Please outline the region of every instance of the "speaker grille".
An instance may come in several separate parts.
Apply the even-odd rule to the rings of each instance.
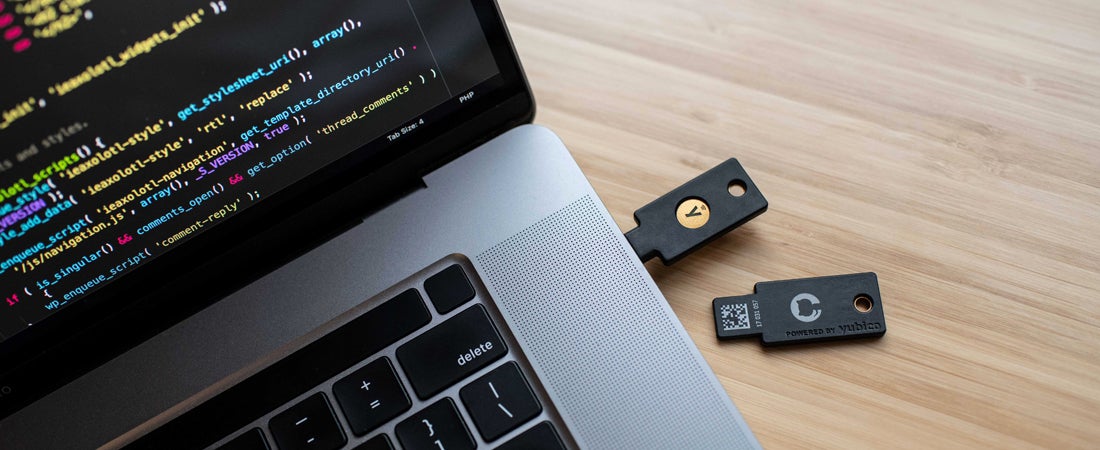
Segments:
[[[667,304],[650,290],[634,254],[627,252],[621,236],[588,195],[477,256],[493,296],[514,327],[514,331],[581,444],[593,448],[715,448],[750,447],[725,399],[717,393],[701,358],[697,357]]]

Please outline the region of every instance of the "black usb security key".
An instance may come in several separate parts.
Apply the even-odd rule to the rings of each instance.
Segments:
[[[695,250],[747,222],[765,211],[768,206],[767,201],[737,160],[731,158],[637,210],[633,215],[638,226],[624,234],[643,263],[657,255],[665,265],[670,265]]]
[[[853,274],[757,283],[753,295],[715,298],[713,304],[718,339],[729,339],[760,335],[764,345],[782,344],[881,336],[886,332],[885,317],[876,274],[868,272]]]

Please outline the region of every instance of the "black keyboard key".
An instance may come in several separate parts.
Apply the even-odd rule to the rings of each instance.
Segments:
[[[355,435],[363,436],[411,407],[411,403],[395,373],[389,358],[382,358],[362,367],[334,384],[333,392]]]
[[[565,447],[553,426],[548,422],[542,422],[498,447],[497,450],[565,450]]]
[[[422,399],[426,399],[506,354],[507,348],[482,305],[475,305],[459,313],[397,349],[397,356],[418,396]]]
[[[475,292],[463,270],[459,265],[455,264],[448,267],[441,272],[430,277],[424,282],[424,288],[429,298],[441,314],[446,314],[474,297]]]
[[[252,420],[273,410],[410,334],[430,322],[432,316],[417,290],[410,289],[381,304],[255,375],[134,442],[130,447],[155,449],[170,448],[204,448],[248,425]]]
[[[476,444],[458,413],[453,402],[450,398],[445,398],[411,416],[397,424],[395,428],[395,434],[405,450],[461,450],[474,449]]]
[[[382,434],[362,443],[354,448],[353,450],[395,450],[390,440],[386,434]]]
[[[343,446],[346,442],[346,438],[339,425],[328,402],[323,393],[318,393],[311,396],[272,418],[269,422],[269,428],[280,450],[334,450]]]
[[[262,432],[259,428],[254,428],[221,446],[216,450],[269,450],[266,440]]]
[[[486,441],[494,440],[539,414],[542,408],[520,371],[517,363],[509,362],[483,376],[461,389],[460,396],[475,425]]]

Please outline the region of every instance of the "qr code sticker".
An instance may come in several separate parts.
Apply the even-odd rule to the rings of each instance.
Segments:
[[[741,330],[750,328],[750,323],[747,303],[742,303],[738,304],[730,304],[722,305],[720,310],[723,327],[725,331]]]

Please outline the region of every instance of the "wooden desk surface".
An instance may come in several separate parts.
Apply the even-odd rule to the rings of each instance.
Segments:
[[[654,261],[647,266],[764,447],[1080,447],[1100,447],[1100,3],[1091,0],[988,2],[761,0],[736,1],[502,0],[502,7],[539,103],[537,121],[561,135],[623,230],[634,228],[631,211],[728,157],[738,157],[770,201],[769,212],[671,268]],[[713,297],[751,293],[755,282],[863,271],[878,272],[889,330],[881,340],[764,350],[755,340],[716,342],[710,304]]]

